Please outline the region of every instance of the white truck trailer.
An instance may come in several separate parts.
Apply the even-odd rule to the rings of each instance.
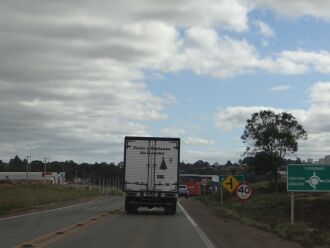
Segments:
[[[127,213],[136,213],[139,206],[151,208],[156,207],[163,207],[166,214],[175,214],[178,193],[180,150],[180,138],[139,137],[125,137],[124,152],[124,184],[123,186],[125,194],[125,209]]]

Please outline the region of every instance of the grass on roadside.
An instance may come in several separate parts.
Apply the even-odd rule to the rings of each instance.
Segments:
[[[63,202],[77,199],[86,197],[90,197],[94,196],[101,195],[101,193],[90,191],[78,191],[73,188],[56,185],[51,185],[36,184],[32,185],[14,185],[0,186],[0,214],[6,213],[14,209],[29,209],[36,206],[46,204],[58,202]]]
[[[236,218],[247,224],[253,225],[279,234],[286,239],[295,240],[306,246],[310,247],[318,245],[327,247],[330,246],[330,215],[329,211],[330,201],[330,195],[326,193],[295,194],[295,220],[296,224],[290,225],[290,196],[287,192],[279,193],[269,193],[267,189],[268,183],[260,183],[255,186],[255,194],[251,200],[243,204],[239,202],[228,194],[224,194],[224,207],[220,207],[220,194],[217,193],[204,197],[197,198],[211,208],[216,209],[219,214]]]

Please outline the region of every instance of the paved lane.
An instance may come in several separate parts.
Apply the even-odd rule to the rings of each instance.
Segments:
[[[105,247],[117,248],[121,247],[130,248],[137,248],[141,247],[146,248],[167,248],[171,247],[190,248],[201,248],[206,247],[203,241],[196,230],[179,208],[176,215],[164,215],[163,211],[149,210],[139,211],[138,215],[128,215],[122,210],[116,213],[106,220],[80,232],[66,238],[51,245],[52,248],[81,247],[79,248],[96,247],[100,248]]]
[[[124,203],[124,198],[120,196],[109,196],[73,206],[70,206],[58,209],[29,214],[21,216],[5,218],[0,218],[0,248],[12,247],[16,245],[40,236],[77,223],[101,213],[118,208],[123,207]]]

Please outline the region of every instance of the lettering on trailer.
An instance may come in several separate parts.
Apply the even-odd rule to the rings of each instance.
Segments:
[[[137,146],[133,146],[133,150],[139,150],[141,155],[149,154],[156,155],[165,155],[164,151],[171,151],[171,148],[167,147],[151,147]]]
[[[239,183],[233,176],[229,175],[223,182],[223,187],[231,193],[234,191],[239,184]]]

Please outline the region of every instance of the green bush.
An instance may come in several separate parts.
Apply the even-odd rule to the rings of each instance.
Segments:
[[[0,214],[5,213],[13,209],[28,209],[34,206],[52,203],[57,202],[62,202],[76,199],[85,197],[89,197],[101,194],[97,192],[87,191],[78,191],[73,188],[56,185],[47,185],[39,184],[37,185],[13,185],[4,187],[0,187]]]

